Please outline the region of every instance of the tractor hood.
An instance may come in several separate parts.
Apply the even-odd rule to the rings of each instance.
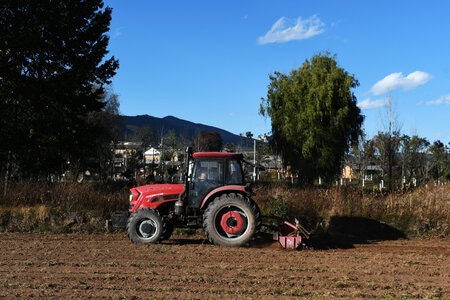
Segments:
[[[151,184],[130,188],[130,207],[129,211],[133,212],[140,208],[156,208],[162,204],[171,201],[177,201],[180,195],[184,189],[184,184]]]

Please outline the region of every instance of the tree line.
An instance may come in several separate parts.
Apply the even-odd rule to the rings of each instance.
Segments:
[[[319,53],[303,63],[301,67],[292,71],[288,75],[277,72],[271,75],[266,98],[261,98],[260,114],[271,118],[272,134],[269,138],[269,143],[274,151],[282,156],[284,164],[290,166],[292,174],[297,178],[300,184],[312,185],[319,178],[324,182],[330,184],[341,177],[342,168],[346,165],[351,167],[353,177],[358,180],[364,180],[368,173],[372,172],[371,180],[380,183],[389,191],[396,189],[430,182],[441,183],[450,179],[449,147],[440,141],[430,143],[426,138],[402,134],[394,118],[390,98],[387,105],[388,111],[387,130],[379,132],[369,140],[365,140],[365,134],[362,128],[364,118],[356,102],[352,89],[359,85],[358,80],[337,64],[336,56],[328,53]]]
[[[449,147],[439,140],[430,143],[426,138],[415,135],[410,136],[402,133],[399,130],[391,133],[387,132],[379,132],[372,138],[366,141],[362,135],[359,143],[353,145],[343,163],[352,166],[354,172],[354,176],[359,182],[363,181],[372,169],[376,171],[370,179],[374,183],[387,190],[406,190],[420,185],[429,184],[437,185],[450,181],[450,155]]]

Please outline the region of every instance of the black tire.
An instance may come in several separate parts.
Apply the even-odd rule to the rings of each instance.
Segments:
[[[152,209],[148,209],[140,209],[130,215],[127,224],[127,229],[128,235],[131,241],[138,244],[142,243],[151,244],[160,243],[165,236],[166,232],[165,223],[160,215],[158,211]]]
[[[217,198],[209,205],[204,214],[203,225],[206,235],[210,242],[216,245],[232,247],[239,247],[247,245],[258,231],[261,226],[261,218],[259,210],[256,204],[250,199],[240,194],[231,193],[222,195]]]
[[[168,240],[171,236],[173,233],[174,229],[174,225],[173,223],[166,220],[164,220],[165,226],[165,232],[163,238],[162,236],[162,240]]]

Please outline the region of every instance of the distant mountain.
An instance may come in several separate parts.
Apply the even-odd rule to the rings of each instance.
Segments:
[[[132,134],[134,128],[138,127],[139,128],[146,126],[150,127],[157,133],[163,130],[165,131],[174,130],[177,136],[183,138],[191,140],[197,136],[199,132],[203,131],[214,132],[218,132],[222,138],[223,144],[232,143],[238,146],[241,142],[241,138],[240,136],[219,128],[207,125],[192,122],[184,120],[171,116],[167,116],[163,118],[159,118],[147,115],[140,115],[136,116],[122,116],[122,124],[124,124],[124,131],[128,134]]]

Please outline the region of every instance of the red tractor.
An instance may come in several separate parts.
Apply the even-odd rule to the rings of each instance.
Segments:
[[[176,184],[152,184],[130,188],[130,215],[127,222],[127,230],[130,240],[135,243],[157,243],[169,238],[175,228],[203,228],[209,241],[215,245],[237,247],[247,245],[261,227],[261,215],[258,205],[250,198],[253,194],[249,184],[245,183],[242,154],[223,152],[201,152],[193,153],[189,147],[186,152],[184,183]]]

